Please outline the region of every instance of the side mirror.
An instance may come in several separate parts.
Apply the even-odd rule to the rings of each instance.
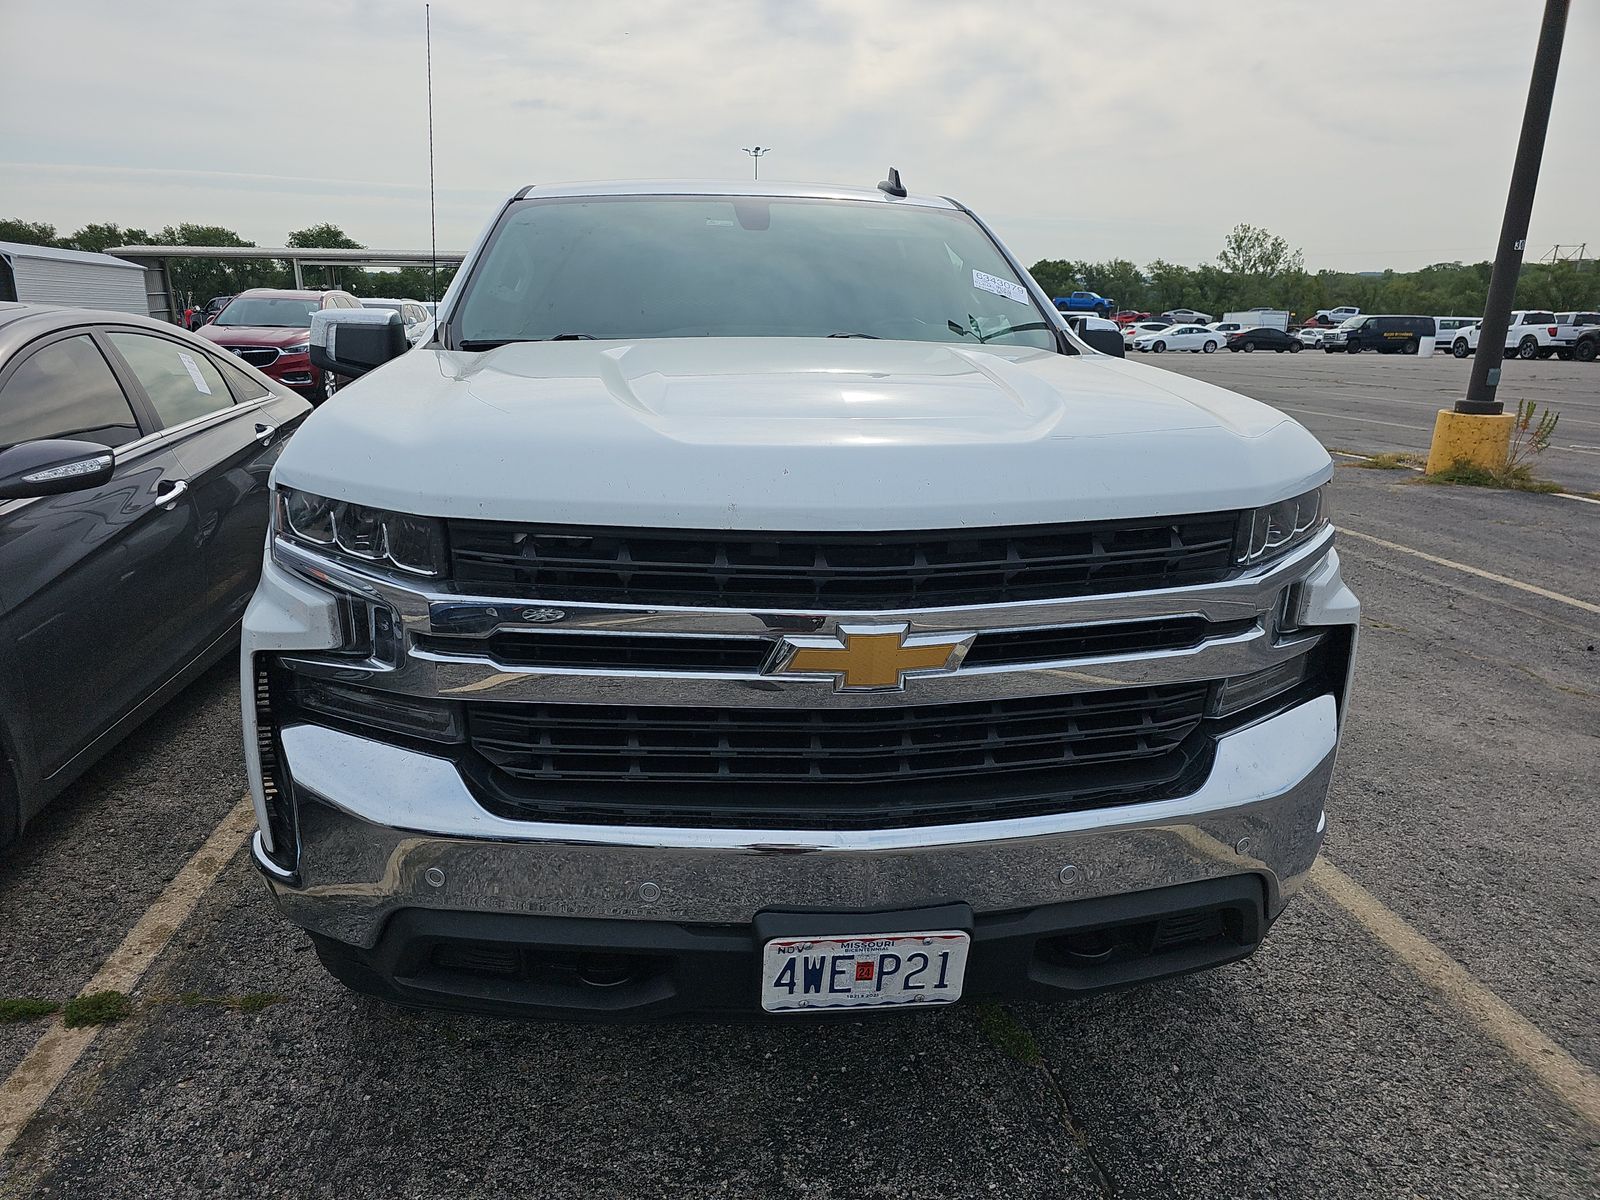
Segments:
[[[0,452],[0,500],[39,497],[88,489],[109,482],[114,472],[114,456],[112,450],[103,445],[85,441],[62,439],[44,439],[18,444]]]
[[[312,313],[309,339],[311,363],[321,370],[348,377],[360,376],[405,353],[409,347],[401,314],[388,309],[333,309]]]

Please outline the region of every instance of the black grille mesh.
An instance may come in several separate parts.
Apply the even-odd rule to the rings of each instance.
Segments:
[[[1231,572],[1238,513],[1221,513],[1135,521],[971,530],[813,534],[529,526],[462,520],[449,521],[453,579],[463,589],[538,599],[741,608],[821,608],[839,611],[1008,602],[1194,585],[1222,580]]]
[[[890,782],[1134,761],[1158,757],[1174,749],[1200,725],[1209,688],[1203,682],[1038,698],[850,710],[781,710],[537,704],[475,704],[468,706],[469,739],[473,749],[500,772],[522,781],[602,781],[616,783],[699,782],[713,784],[769,783]]]

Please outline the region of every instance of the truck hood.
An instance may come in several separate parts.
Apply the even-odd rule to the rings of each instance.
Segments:
[[[598,525],[805,530],[907,529],[1045,523],[1225,510],[1263,504],[1308,490],[1331,476],[1330,458],[1310,433],[1280,413],[1245,397],[1164,370],[1100,355],[1065,356],[1038,350],[870,339],[684,339],[513,344],[478,354],[419,347],[344,389],[314,412],[287,445],[274,473],[281,484],[378,507],[437,516]]]

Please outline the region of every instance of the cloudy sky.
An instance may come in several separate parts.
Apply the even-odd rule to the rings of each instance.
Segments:
[[[464,248],[504,194],[527,182],[612,178],[742,178],[752,167],[741,146],[772,145],[761,171],[770,178],[873,185],[893,162],[913,189],[959,196],[986,216],[1026,263],[1044,257],[1209,260],[1236,221],[1264,225],[1305,249],[1308,266],[1358,270],[1492,256],[1542,8],[1532,0],[1110,4],[925,0],[593,0],[438,0],[432,10],[439,245]],[[152,227],[183,221],[231,226],[259,244],[280,244],[288,230],[327,219],[375,248],[427,245],[427,121],[421,0],[105,0],[0,0],[0,213],[72,229],[91,220]],[[1533,259],[1557,242],[1600,246],[1600,0],[1575,3],[1528,246]]]

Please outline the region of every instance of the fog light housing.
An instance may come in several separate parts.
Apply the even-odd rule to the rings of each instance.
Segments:
[[[299,711],[401,735],[442,743],[458,743],[464,740],[464,723],[460,707],[457,703],[356,686],[292,671],[288,675],[290,703]]]
[[[1307,679],[1311,669],[1313,655],[1306,651],[1271,667],[1246,675],[1227,678],[1218,683],[1211,698],[1207,715],[1215,718],[1232,716],[1294,689]]]

